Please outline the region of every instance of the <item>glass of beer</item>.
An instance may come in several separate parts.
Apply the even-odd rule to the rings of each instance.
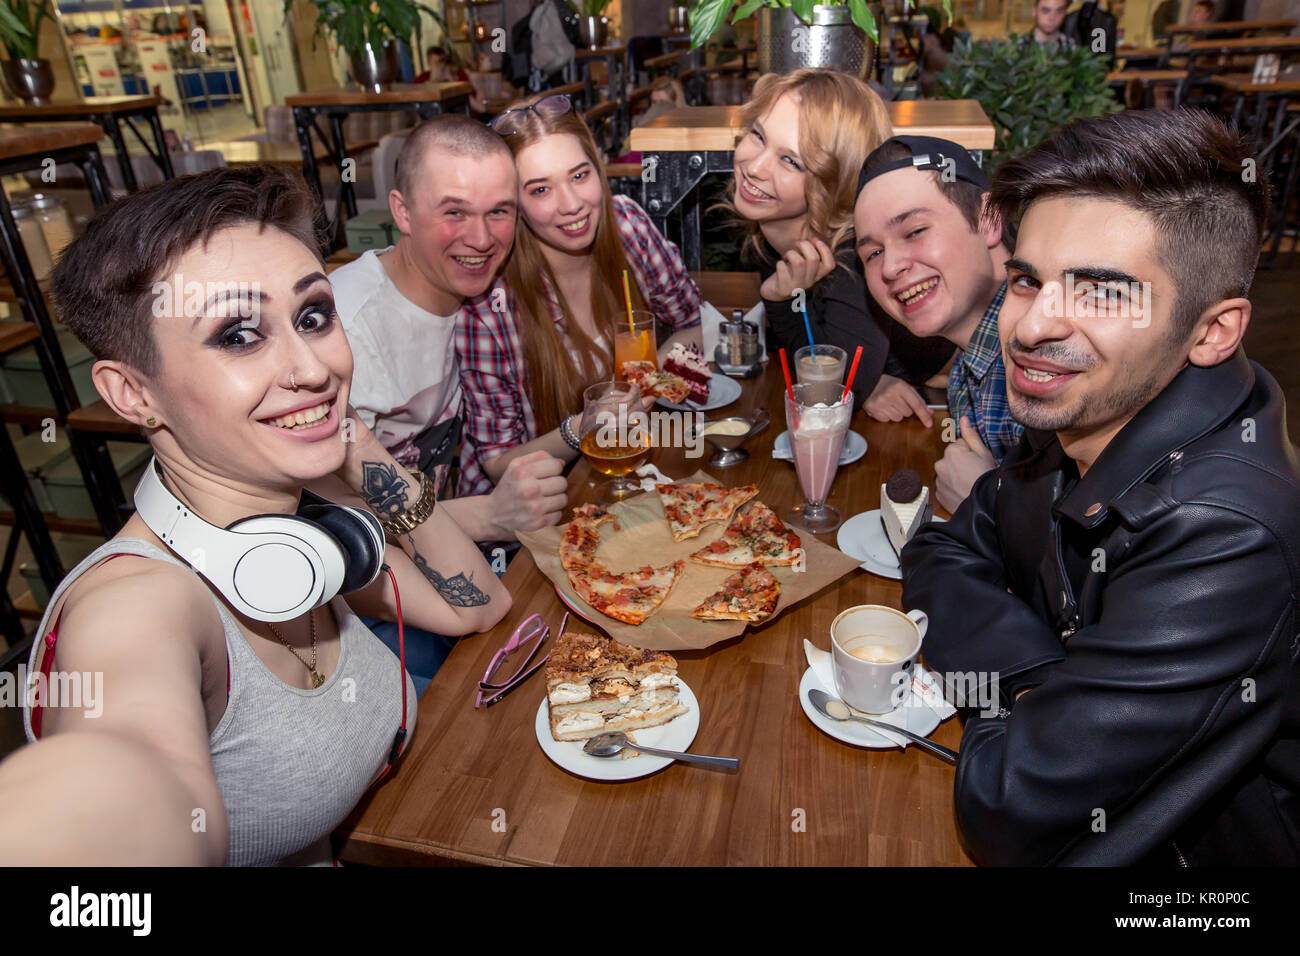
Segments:
[[[652,312],[635,310],[631,313],[632,319],[630,329],[626,313],[622,313],[614,321],[614,371],[616,380],[621,381],[626,379],[622,363],[630,361],[648,361],[658,369],[655,318]]]
[[[640,491],[640,485],[625,477],[648,459],[651,448],[650,436],[644,424],[639,387],[627,382],[609,381],[592,384],[584,392],[584,407],[579,428],[581,449],[592,470],[614,478],[597,487],[596,496],[601,503],[611,504]]]

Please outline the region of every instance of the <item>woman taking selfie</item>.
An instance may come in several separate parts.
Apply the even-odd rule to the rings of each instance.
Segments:
[[[735,147],[731,207],[748,224],[744,252],[758,260],[763,280],[760,292],[778,345],[791,353],[808,343],[800,307],[805,307],[816,343],[840,346],[851,356],[859,344],[864,348],[853,389],[857,405],[879,420],[899,420],[914,412],[925,422],[930,416],[911,382],[919,384],[942,368],[954,348],[945,340],[919,340],[874,307],[854,251],[853,216],[858,176],[865,157],[893,133],[885,105],[871,89],[852,76],[832,70],[802,69],[785,75],[769,74],[759,80],[752,99],[741,110],[741,136]]]
[[[400,606],[385,564],[397,579],[406,625],[461,635],[491,627],[510,609],[509,596],[461,528],[434,505],[427,481],[400,468],[348,408],[352,361],[312,231],[313,198],[298,175],[272,167],[244,167],[174,179],[120,200],[67,249],[52,277],[52,295],[62,319],[96,355],[95,386],[114,412],[143,429],[156,456],[135,494],[137,510],[118,534],[73,569],[50,599],[29,664],[30,674],[102,675],[104,698],[78,707],[50,698],[23,702],[28,745],[0,765],[0,791],[15,810],[0,827],[0,857],[5,863],[98,864],[200,863],[241,865],[330,862],[329,835],[391,762],[415,724],[415,689],[396,658],[357,618],[358,613],[395,621]],[[302,498],[306,487],[359,504],[356,510]]]
[[[567,461],[578,456],[576,428],[586,386],[613,377],[614,330],[627,319],[622,276],[627,272],[633,309],[649,311],[674,334],[659,346],[661,354],[679,338],[698,340],[700,295],[675,246],[661,235],[636,201],[611,194],[599,152],[587,127],[566,96],[550,94],[499,115],[490,125],[506,139],[514,156],[520,183],[520,214],[515,245],[504,274],[485,295],[467,302],[457,327],[457,349],[464,395],[460,495],[485,494],[514,457],[541,449]]]

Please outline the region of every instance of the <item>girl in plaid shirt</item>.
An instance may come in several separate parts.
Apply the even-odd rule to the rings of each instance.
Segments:
[[[520,216],[514,250],[504,273],[485,294],[466,303],[455,333],[464,404],[459,496],[487,493],[513,457],[541,449],[567,461],[579,453],[559,427],[582,414],[582,391],[592,383],[612,378],[613,323],[626,314],[622,291],[623,270],[629,271],[633,308],[651,311],[675,333],[664,349],[680,338],[698,339],[700,292],[686,270],[675,245],[664,239],[635,200],[611,195],[599,151],[583,120],[572,110],[567,97],[552,94],[503,114],[492,122],[513,151],[520,178]]]

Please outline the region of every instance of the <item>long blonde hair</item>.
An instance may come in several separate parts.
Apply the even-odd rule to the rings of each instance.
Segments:
[[[563,418],[581,409],[583,389],[594,382],[612,377],[612,355],[597,345],[571,317],[571,310],[542,250],[542,242],[519,215],[514,248],[506,268],[506,279],[513,293],[524,355],[527,386],[539,433],[555,429]],[[603,163],[591,133],[575,109],[559,115],[543,115],[530,110],[519,131],[505,137],[514,157],[546,136],[569,135],[576,137],[600,180],[602,192],[601,214],[592,245],[591,304],[597,327],[605,329],[607,341],[613,346],[615,322],[626,315],[622,289],[623,270],[629,273],[633,308],[646,309],[645,299],[623,251],[618,224]],[[548,282],[567,320],[566,331],[580,359],[577,366],[551,316],[547,293]],[[534,103],[549,94],[544,93],[526,102]]]
[[[821,238],[834,250],[852,234],[858,175],[863,162],[869,153],[894,134],[885,103],[867,84],[853,76],[838,71],[806,67],[787,74],[766,74],[759,79],[750,100],[741,109],[741,138],[787,92],[800,96],[799,154],[807,172],[804,190],[808,209],[803,238]],[[743,219],[734,207],[735,182],[733,177],[724,207],[731,209],[745,225],[746,237],[741,251],[762,256],[766,249],[759,223]]]

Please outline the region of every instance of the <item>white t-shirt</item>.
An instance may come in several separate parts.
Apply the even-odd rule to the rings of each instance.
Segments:
[[[350,399],[361,419],[402,466],[416,468],[420,452],[411,439],[432,426],[460,415],[461,391],[454,339],[458,313],[448,316],[434,315],[405,298],[388,276],[374,249],[329,274],[338,313],[355,357]]]

